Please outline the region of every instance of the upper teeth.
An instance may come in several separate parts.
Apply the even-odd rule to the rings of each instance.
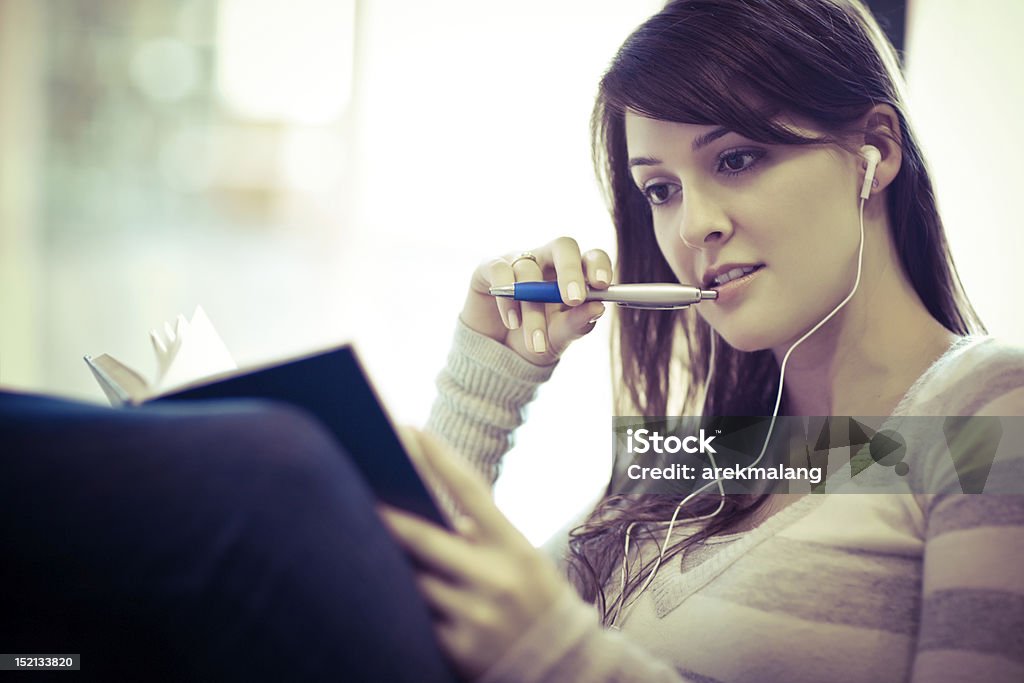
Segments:
[[[732,280],[740,277],[756,269],[759,266],[745,266],[743,267],[738,267],[717,276],[713,280],[713,284],[720,285],[724,284]]]

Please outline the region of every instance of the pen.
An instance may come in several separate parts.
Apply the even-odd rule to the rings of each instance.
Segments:
[[[657,310],[685,308],[700,301],[717,299],[719,293],[714,290],[704,290],[694,286],[668,283],[651,283],[649,284],[614,284],[603,290],[588,288],[585,301],[600,301],[617,304],[621,306]],[[493,287],[488,291],[492,296],[511,298],[520,301],[551,303],[563,303],[557,282],[520,282],[513,285]]]

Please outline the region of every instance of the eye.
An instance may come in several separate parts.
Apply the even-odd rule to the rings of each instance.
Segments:
[[[764,156],[764,152],[757,150],[734,150],[723,153],[719,158],[718,171],[727,175],[737,175],[745,172],[755,165],[758,160]]]
[[[671,200],[674,195],[678,192],[678,186],[668,183],[650,183],[642,189],[643,194],[651,205],[655,206],[664,204]]]

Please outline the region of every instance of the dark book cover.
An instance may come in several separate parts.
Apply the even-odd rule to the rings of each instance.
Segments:
[[[118,378],[123,374],[134,382],[139,377],[109,356],[85,359],[113,403],[127,406],[170,401],[198,401],[235,398],[267,399],[287,403],[304,410],[320,421],[351,456],[379,500],[423,517],[447,528],[448,524],[411,461],[390,419],[351,345],[345,346],[253,369],[234,371],[202,380],[157,396],[139,396],[138,387],[126,387]]]

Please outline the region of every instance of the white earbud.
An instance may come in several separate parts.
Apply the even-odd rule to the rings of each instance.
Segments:
[[[865,200],[869,198],[873,179],[877,165],[881,159],[880,151],[876,147],[869,145],[865,145],[860,148],[860,152],[867,162],[867,166],[861,191],[860,198]]]

